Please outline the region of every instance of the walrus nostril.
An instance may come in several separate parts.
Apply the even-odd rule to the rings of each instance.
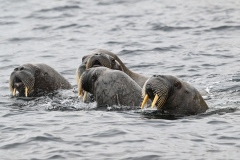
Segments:
[[[17,67],[13,70],[16,71],[20,70],[20,71],[24,69],[24,67]]]

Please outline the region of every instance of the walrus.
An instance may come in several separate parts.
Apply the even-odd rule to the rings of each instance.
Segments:
[[[22,66],[16,67],[10,76],[9,87],[11,92],[13,96],[17,96],[17,90],[18,92],[18,96],[21,97],[25,96],[26,97],[38,96],[44,93],[49,93],[55,90],[60,89],[71,89],[72,87],[70,83],[61,75],[55,70],[51,67],[45,64],[23,64]]]
[[[142,87],[145,82],[148,78],[144,76],[134,72],[127,68],[124,64],[118,57],[117,55],[109,51],[102,49],[97,49],[93,51],[88,55],[84,56],[82,59],[82,64],[77,68],[76,75],[76,80],[79,87],[79,80],[82,74],[85,70],[89,68],[103,66],[111,69],[123,71],[124,72],[129,76],[141,87]],[[79,90],[79,95],[83,94],[81,93],[83,92]]]
[[[105,107],[114,105],[125,106],[136,106],[140,107],[140,106],[142,99],[141,91],[141,87],[126,74],[123,72],[118,70],[114,70],[104,67],[97,67],[95,68],[91,68],[85,71],[82,75],[80,79],[80,88],[92,94],[97,103],[97,107]]]
[[[179,115],[194,115],[205,112],[208,108],[208,106],[196,88],[195,88],[189,84],[173,76],[167,75],[154,75],[146,81],[142,89],[142,95],[144,99],[141,106],[142,109],[146,103],[148,99],[152,99],[152,108],[156,105],[157,109],[170,114]]]
[[[96,51],[97,52],[93,51],[90,55],[85,55],[87,56],[82,57],[82,63],[78,68],[76,72],[76,80],[79,87],[79,80],[82,74],[85,70],[93,67],[97,67],[102,66],[112,69],[118,70],[122,70],[122,69],[119,63],[111,56],[107,54]],[[79,91],[79,95],[83,94],[81,93],[83,92]]]

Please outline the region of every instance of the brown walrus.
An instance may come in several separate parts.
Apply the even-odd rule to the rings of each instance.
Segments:
[[[10,76],[9,86],[10,90],[11,91],[13,96],[16,96],[17,90],[18,92],[18,96],[21,97],[25,96],[28,97],[41,95],[44,93],[48,93],[58,89],[71,89],[72,87],[70,83],[61,75],[55,70],[51,67],[45,64],[24,64],[14,69]]]
[[[170,114],[189,115],[193,115],[205,112],[208,108],[207,104],[206,103],[196,88],[185,82],[184,82],[173,76],[167,75],[154,75],[146,81],[144,85],[142,90],[142,94],[144,98],[141,108],[143,108],[148,99],[148,98],[152,100],[152,107],[156,106],[158,110],[165,111]]]
[[[141,87],[142,87],[144,83],[148,78],[132,71],[126,67],[123,63],[118,57],[117,55],[109,51],[101,49],[95,49],[91,54],[87,55],[82,58],[82,63],[78,68],[76,72],[76,80],[79,88],[79,80],[82,74],[85,70],[89,68],[103,66],[111,69],[123,71],[124,72],[129,76]],[[78,89],[79,95],[83,95],[83,91],[82,91]],[[84,94],[84,99],[88,99],[86,94]]]
[[[115,105],[126,106],[140,106],[142,100],[141,91],[141,87],[126,74],[123,72],[118,70],[114,70],[104,67],[97,67],[95,68],[91,68],[85,71],[82,75],[80,81],[80,88],[92,94],[97,103],[97,107],[103,107]]]

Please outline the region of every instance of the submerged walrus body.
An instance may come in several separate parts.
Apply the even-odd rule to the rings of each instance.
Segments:
[[[165,75],[155,75],[147,80],[144,85],[142,91],[142,95],[143,93],[144,100],[141,107],[143,108],[148,98],[152,100],[152,107],[156,106],[158,110],[165,111],[170,114],[185,115],[193,115],[205,112],[208,108],[208,107],[206,103],[196,88],[185,82],[184,82],[173,76]]]
[[[126,74],[123,72],[116,70],[112,70],[108,68],[104,67],[98,67],[94,68],[91,68],[85,71],[82,75],[80,81],[80,88],[92,94],[97,103],[97,107],[103,107],[115,105],[126,106],[140,106],[142,100],[141,91],[141,87]]]
[[[16,96],[18,91],[18,96],[21,97],[25,96],[28,97],[41,95],[45,93],[49,93],[54,91],[58,89],[71,89],[72,87],[70,83],[61,75],[55,70],[51,67],[45,64],[24,64],[14,69],[10,76],[9,86],[10,90],[11,91],[13,96]]]

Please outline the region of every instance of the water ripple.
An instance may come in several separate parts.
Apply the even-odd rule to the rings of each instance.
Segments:
[[[155,30],[159,31],[157,30],[159,30],[168,32],[180,30],[188,30],[193,28],[190,27],[180,27],[174,26],[176,27],[171,26],[167,26],[163,24],[152,24],[152,28],[150,29]]]
[[[222,31],[229,30],[233,31],[238,30],[240,29],[240,26],[232,26],[222,25],[224,26],[213,27],[205,31]]]
[[[172,2],[168,1],[142,0],[104,0],[100,2],[92,0],[84,1],[71,0],[67,1],[32,0],[6,1],[0,3],[1,7],[0,24],[1,31],[0,40],[1,54],[0,52],[1,87],[0,116],[1,120],[0,129],[0,149],[1,159],[160,159],[239,159],[239,142],[240,92],[239,83],[240,79],[239,64],[239,34],[240,24],[238,0],[198,1],[191,0],[187,2],[181,0]],[[142,110],[135,108],[131,110],[127,107],[111,106],[108,111],[96,111],[96,103],[83,103],[81,98],[77,97],[77,89],[75,79],[76,68],[80,65],[83,56],[98,48],[107,49],[117,54],[122,61],[133,71],[150,77],[154,74],[166,74],[176,76],[190,83],[200,91],[206,90],[204,97],[210,109],[205,113],[188,117],[165,115],[149,108]],[[25,63],[45,63],[50,65],[61,73],[75,88],[71,90],[61,90],[45,96],[32,98],[28,97],[17,98],[10,95],[9,86],[9,76],[15,67]]]
[[[60,12],[68,10],[80,9],[82,7],[75,5],[71,6],[62,6],[46,9],[42,9],[37,12],[43,12],[43,13],[52,11],[56,11]]]
[[[21,38],[12,38],[7,41],[14,42],[19,42],[32,41],[41,41],[45,40],[45,38],[39,37],[25,37]]]

